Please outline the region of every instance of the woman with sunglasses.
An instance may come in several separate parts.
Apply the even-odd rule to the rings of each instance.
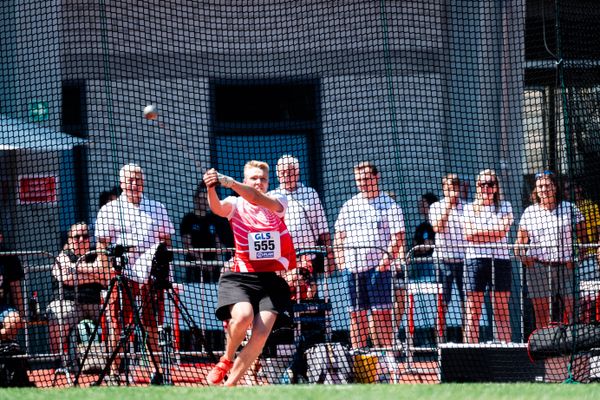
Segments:
[[[50,349],[53,354],[60,354],[69,348],[70,365],[73,366],[75,342],[72,340],[68,348],[70,330],[81,320],[86,318],[96,320],[101,310],[101,293],[109,279],[109,264],[105,254],[94,255],[90,254],[90,236],[87,224],[83,223],[76,223],[69,228],[67,242],[62,251],[58,256],[52,270],[55,298],[46,309],[49,323]],[[62,283],[62,297],[60,288]]]
[[[556,175],[549,170],[535,175],[535,186],[532,197],[534,204],[526,208],[520,220],[516,244],[521,245],[530,244],[529,248],[517,247],[514,253],[520,257],[526,268],[526,277],[529,297],[532,301],[535,315],[535,324],[537,328],[546,327],[551,321],[551,299],[557,295],[566,320],[573,323],[573,288],[574,282],[573,268],[573,227],[581,243],[586,243],[585,224],[584,219],[579,209],[572,203],[563,201],[559,187]]]
[[[479,325],[486,288],[492,293],[493,307],[493,320],[495,324],[494,339],[504,342],[509,342],[513,339],[510,321],[509,304],[512,274],[508,245],[508,233],[513,222],[512,207],[510,203],[501,199],[501,191],[496,172],[488,168],[480,172],[477,178],[475,198],[473,202],[464,207],[463,216],[463,230],[464,238],[468,245],[465,254],[465,292],[466,296],[465,317],[465,330],[464,335],[466,343],[477,343],[479,339]]]

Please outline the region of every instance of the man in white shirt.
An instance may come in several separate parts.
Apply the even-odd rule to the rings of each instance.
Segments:
[[[162,291],[151,291],[149,281],[151,265],[147,257],[141,257],[161,243],[171,246],[171,236],[174,232],[174,227],[163,204],[143,196],[144,184],[144,176],[141,167],[135,164],[127,164],[121,168],[119,176],[122,195],[116,200],[110,202],[100,209],[96,221],[95,234],[99,250],[106,250],[112,245],[120,245],[128,249],[126,256],[127,262],[122,271],[123,279],[127,280],[134,296],[139,294],[144,305],[141,318],[148,335],[148,342],[154,354],[154,364],[160,367],[153,374],[151,382],[155,384],[162,384],[162,376],[158,354],[158,324],[162,318],[163,304]],[[114,290],[111,294],[109,311],[111,324],[109,339],[113,346],[117,345],[122,327],[119,320],[119,312],[123,311],[125,324],[131,323],[133,318],[132,307],[125,294],[123,301],[123,309],[119,311],[118,292]],[[113,362],[111,379],[118,382],[117,365]],[[157,309],[158,317],[152,310]]]
[[[350,336],[352,347],[356,349],[366,347],[369,333],[373,347],[389,347],[393,344],[394,329],[392,315],[393,300],[392,295],[392,265],[399,260],[405,260],[405,232],[403,214],[401,209],[394,200],[380,190],[379,185],[380,176],[376,166],[369,162],[362,162],[354,168],[355,181],[359,192],[344,204],[338,216],[335,226],[335,240],[336,262],[339,268],[349,270],[350,318]]]
[[[326,271],[334,270],[334,256],[331,245],[331,239],[323,207],[316,191],[312,188],[303,185],[300,181],[300,167],[298,159],[290,155],[283,155],[277,162],[276,171],[280,186],[269,194],[284,194],[288,200],[288,207],[285,214],[285,222],[292,237],[296,251],[314,247],[320,244],[328,247]],[[287,271],[285,278],[289,285],[294,301],[297,296],[296,289],[300,289],[300,300],[313,299],[316,294],[316,285],[312,279],[314,254],[305,254],[298,257],[297,270]]]

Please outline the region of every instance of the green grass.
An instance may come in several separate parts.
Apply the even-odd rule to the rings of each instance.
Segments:
[[[435,400],[504,399],[508,400],[533,399],[595,400],[600,398],[600,385],[596,384],[452,384],[432,385],[418,384],[412,385],[336,385],[332,386],[312,385],[245,387],[232,388],[216,387],[144,387],[118,388],[114,387],[53,389],[0,389],[0,400],[24,400],[33,399],[56,400],[118,400],[122,399],[157,400],[191,400],[200,399],[223,400],[347,400],[351,399],[372,400],[400,399],[415,400]]]

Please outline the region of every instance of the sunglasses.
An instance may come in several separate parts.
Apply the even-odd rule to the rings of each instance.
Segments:
[[[83,239],[87,239],[91,236],[88,234],[79,234],[75,235],[72,235],[71,238],[75,240]]]
[[[483,187],[492,188],[496,187],[497,183],[494,181],[481,181],[483,182],[479,182],[478,185],[479,187]]]
[[[544,177],[549,176],[553,176],[555,175],[553,171],[549,170],[544,170],[546,171],[539,172],[535,174],[535,179],[537,180]]]

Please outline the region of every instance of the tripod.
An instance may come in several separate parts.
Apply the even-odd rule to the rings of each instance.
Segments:
[[[208,353],[209,358],[216,363],[216,358],[206,340],[201,328],[196,324],[190,312],[186,306],[181,300],[170,279],[170,264],[173,260],[173,251],[168,249],[164,243],[160,243],[157,247],[153,256],[149,282],[150,288],[148,295],[152,304],[155,315],[155,319],[158,320],[158,312],[156,305],[166,298],[175,308],[177,311],[176,315],[181,317],[184,322],[189,328],[191,335],[195,340],[196,348],[204,348]],[[159,345],[161,348],[163,357],[162,360],[164,375],[164,384],[171,384],[170,369],[172,362],[171,356],[172,344],[172,327],[167,324],[163,324],[159,329]]]
[[[216,360],[215,356],[210,348],[206,346],[206,341],[202,332],[195,322],[187,308],[180,298],[169,279],[170,271],[170,263],[173,259],[173,253],[167,250],[167,246],[163,242],[157,246],[152,259],[152,265],[149,279],[147,283],[148,290],[143,297],[139,308],[135,305],[135,300],[127,279],[123,277],[121,273],[123,264],[122,252],[113,257],[113,269],[117,272],[110,282],[103,308],[100,315],[104,315],[113,289],[117,291],[119,304],[119,321],[122,327],[126,327],[123,312],[123,295],[126,296],[133,309],[133,319],[126,328],[122,329],[118,344],[111,354],[96,383],[97,386],[102,382],[121,349],[123,350],[123,360],[125,367],[126,383],[129,384],[128,367],[128,340],[136,326],[140,329],[142,336],[146,338],[146,330],[141,320],[139,310],[151,305],[154,318],[153,321],[159,321],[159,306],[166,297],[174,306],[185,323],[190,329],[191,334],[196,340],[196,344],[205,348],[210,358]],[[158,327],[158,342],[162,355],[160,362],[155,357],[155,349],[148,343],[148,352],[154,367],[154,377],[157,378],[159,374],[159,362],[162,367],[163,373],[158,380],[151,380],[151,384],[172,385],[171,375],[173,342],[172,337],[172,327],[165,323]],[[91,345],[90,341],[82,360],[84,366]],[[98,325],[91,337],[96,338]],[[79,374],[74,383],[78,383]]]
[[[110,370],[113,363],[121,351],[123,352],[122,364],[125,368],[125,375],[126,383],[129,384],[129,350],[128,341],[136,326],[140,329],[141,333],[145,337],[147,332],[141,320],[139,309],[136,304],[128,279],[122,275],[123,268],[127,264],[126,257],[123,256],[127,249],[122,246],[117,246],[113,249],[108,251],[108,255],[111,259],[114,275],[111,279],[104,300],[103,306],[97,319],[99,322],[103,316],[106,317],[106,312],[112,296],[114,292],[117,297],[117,301],[119,306],[117,322],[122,328],[120,334],[118,342],[108,359],[97,380],[94,385],[100,385]],[[98,336],[99,324],[96,325],[86,349],[80,365],[84,365],[89,356],[93,341]],[[126,325],[124,311],[125,301],[128,301],[131,307],[133,320]],[[159,366],[154,357],[154,350],[149,342],[147,346],[154,368],[156,374],[159,370]],[[80,367],[74,381],[74,386],[78,385],[79,379],[82,372]]]
[[[176,309],[180,317],[189,328],[192,336],[195,340],[195,348],[204,348],[208,353],[210,359],[216,362],[217,359],[209,346],[201,329],[196,323],[186,305],[182,302],[180,297],[173,287],[173,284],[167,279],[162,279],[151,273],[150,284],[150,291],[147,296],[154,300],[158,297],[165,297]],[[169,324],[165,323],[159,327],[159,346],[161,347],[162,357],[161,361],[164,377],[163,384],[168,385],[172,384],[170,369],[173,364],[172,356],[173,344],[172,337],[173,329]],[[151,300],[155,313],[159,312],[156,307],[158,302]]]

